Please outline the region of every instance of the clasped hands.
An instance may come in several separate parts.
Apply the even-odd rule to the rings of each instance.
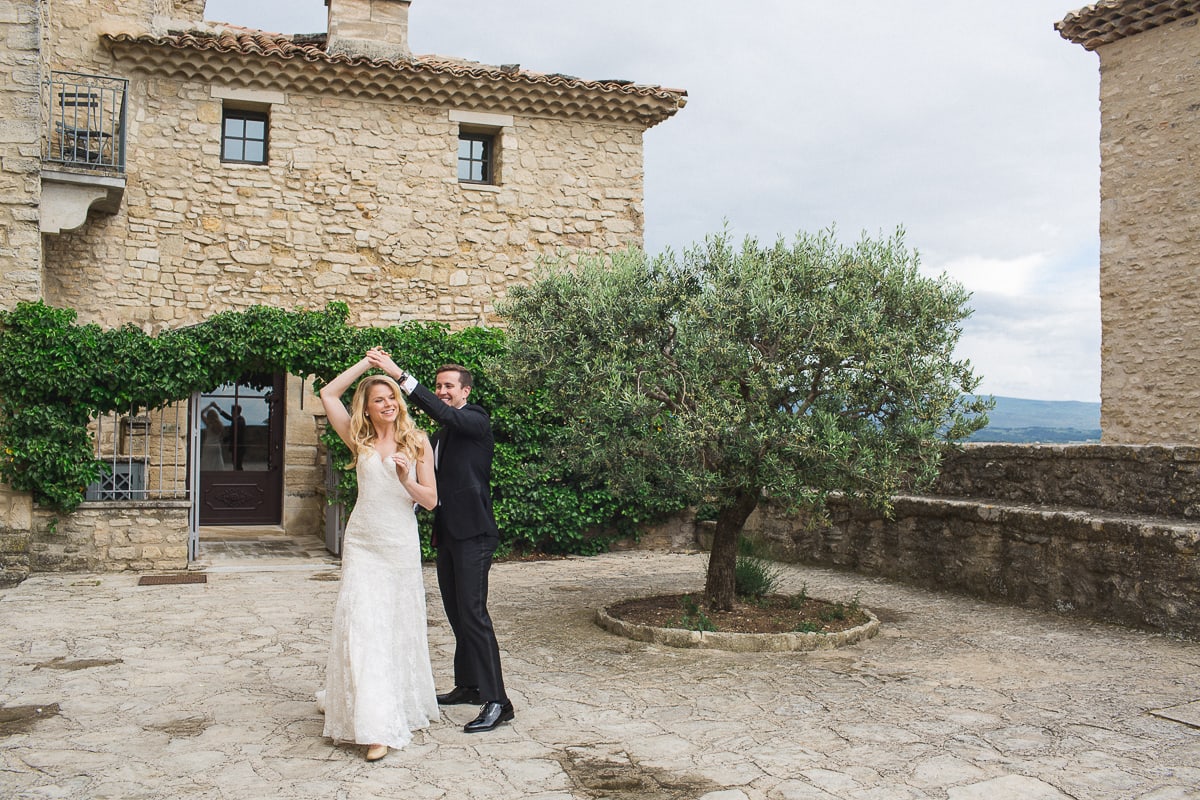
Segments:
[[[389,376],[398,381],[403,381],[405,377],[405,372],[397,366],[388,353],[379,346],[376,346],[367,351],[366,358],[369,364],[373,367],[379,369]]]

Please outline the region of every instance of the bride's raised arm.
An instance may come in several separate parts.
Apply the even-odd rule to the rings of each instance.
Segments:
[[[364,357],[342,372],[320,390],[320,396],[329,424],[346,444],[352,448],[354,447],[350,437],[350,413],[342,402],[341,397],[357,379],[371,367],[371,363]]]

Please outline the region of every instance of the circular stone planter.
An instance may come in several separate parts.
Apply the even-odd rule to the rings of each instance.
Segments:
[[[862,609],[869,621],[853,628],[833,633],[783,633],[765,634],[698,631],[627,623],[608,614],[607,608],[602,607],[596,610],[595,620],[599,626],[612,633],[636,640],[680,648],[702,648],[746,652],[775,652],[823,650],[841,647],[874,637],[878,632],[881,624],[877,617],[867,609]]]

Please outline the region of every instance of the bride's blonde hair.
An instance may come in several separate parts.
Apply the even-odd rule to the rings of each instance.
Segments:
[[[383,375],[373,375],[362,379],[359,383],[352,398],[351,409],[350,433],[353,444],[350,462],[346,468],[354,468],[360,455],[367,454],[373,449],[377,437],[373,425],[365,414],[368,395],[373,387],[380,384],[387,385],[400,409],[392,424],[397,448],[415,461],[423,454],[423,437],[410,416],[399,385],[390,377]]]

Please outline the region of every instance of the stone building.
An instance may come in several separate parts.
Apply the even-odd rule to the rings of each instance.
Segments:
[[[1064,38],[1098,54],[1100,67],[1101,158],[1100,277],[1102,328],[1101,422],[1105,444],[1196,444],[1200,439],[1200,262],[1200,207],[1197,203],[1197,166],[1200,162],[1200,27],[1200,1],[1160,2],[1156,0],[1105,0],[1069,14],[1055,26]]]
[[[264,305],[290,309],[346,301],[355,325],[384,325],[425,318],[460,326],[493,322],[493,302],[545,252],[615,249],[643,240],[643,133],[684,107],[686,92],[613,80],[598,81],[411,53],[407,42],[409,0],[328,0],[328,33],[285,36],[204,21],[204,0],[3,0],[0,4],[0,148],[0,304],[7,309],[26,299],[78,310],[79,322],[114,326],[132,322],[150,333],[195,324],[220,311]],[[119,472],[69,519],[54,521],[19,492],[0,491],[0,549],[7,570],[180,568],[195,550],[195,529],[209,524],[276,524],[294,536],[319,536],[325,525],[316,408],[304,375],[257,376],[198,395],[163,418],[133,414],[96,423],[100,452]],[[195,469],[205,408],[221,412],[214,426],[246,432],[239,445],[227,444],[218,464]]]

